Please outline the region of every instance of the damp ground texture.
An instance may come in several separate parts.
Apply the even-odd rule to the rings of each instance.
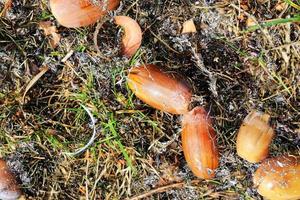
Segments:
[[[13,0],[12,8],[0,18],[0,157],[6,160],[21,187],[25,199],[103,199],[108,200],[131,199],[191,200],[202,199],[262,199],[252,184],[252,175],[259,165],[250,163],[237,156],[235,143],[237,132],[245,116],[254,108],[271,115],[271,123],[277,134],[270,147],[270,156],[289,154],[300,155],[300,12],[290,1],[271,1],[265,0],[241,1],[147,0],[122,0],[118,9],[109,13],[103,22],[96,39],[101,53],[96,50],[93,39],[97,24],[82,28],[66,28],[60,25],[53,16],[46,0]],[[127,87],[127,75],[131,67],[141,65],[146,63],[156,64],[180,75],[192,85],[194,92],[191,108],[200,105],[205,107],[213,121],[213,126],[217,134],[220,154],[220,166],[217,171],[215,179],[207,181],[196,178],[187,166],[183,155],[181,143],[181,117],[156,110],[140,101]],[[123,30],[114,24],[113,19],[115,15],[126,15],[136,20],[140,25],[143,32],[142,46],[131,59],[125,58],[120,53]],[[61,36],[59,45],[53,49],[49,42],[52,36],[46,36],[38,24],[49,20]],[[198,33],[181,34],[182,24],[189,19],[193,19]],[[83,147],[92,136],[95,127],[96,139],[82,154],[74,155],[70,154]],[[30,85],[41,71],[45,73]],[[3,8],[5,1],[0,0],[0,12]],[[293,1],[296,5],[300,5],[300,1]],[[91,117],[85,108],[91,112]]]

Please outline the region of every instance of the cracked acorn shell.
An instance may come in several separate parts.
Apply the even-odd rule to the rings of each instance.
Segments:
[[[253,111],[247,115],[242,124],[238,132],[236,146],[238,155],[248,161],[252,163],[260,162],[268,156],[269,150],[269,146],[274,136],[274,132],[273,128],[269,124],[269,120],[270,116],[261,112]]]
[[[10,172],[6,163],[4,160],[0,159],[0,199],[5,200],[14,200],[19,198],[21,194],[21,192],[12,173]]]
[[[139,48],[141,46],[142,38],[142,31],[139,24],[133,19],[127,16],[116,16],[115,18],[114,16],[115,23],[120,26],[123,27],[124,31],[124,34],[122,40],[122,54],[129,58],[133,56]]]
[[[51,11],[54,16],[60,24],[66,27],[73,28],[87,26],[95,23],[109,11],[116,9],[120,2],[120,0],[50,0],[50,5]]]
[[[201,107],[195,107],[193,110],[183,116],[182,125],[182,142],[183,152],[188,165],[194,175],[200,178],[207,179],[212,179],[215,175],[215,171],[218,167],[218,162],[219,158],[215,132],[212,126],[211,120],[209,116],[205,110]]]
[[[192,93],[190,89],[186,83],[181,79],[173,73],[166,72],[155,65],[149,64],[141,66],[132,68],[128,76],[128,85],[135,95],[145,103],[156,109],[173,114],[183,114],[188,112],[188,107],[191,100]]]
[[[277,157],[265,160],[260,166],[254,174],[253,179],[254,184],[258,189],[258,193],[267,199],[274,200],[295,200],[300,199],[300,156],[295,156],[285,155],[283,156]]]

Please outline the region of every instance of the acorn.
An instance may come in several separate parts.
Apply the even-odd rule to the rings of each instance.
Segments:
[[[51,11],[54,16],[60,24],[66,27],[73,28],[87,26],[95,23],[101,18],[109,11],[117,8],[121,0],[50,0],[50,5]]]
[[[173,114],[183,114],[188,112],[189,103],[190,103],[192,95],[191,90],[187,83],[176,75],[176,74],[168,72],[152,64],[149,64],[141,66],[132,68],[128,76],[128,85],[135,95],[144,102],[149,105],[156,109]]]
[[[265,160],[260,166],[254,174],[253,179],[254,185],[257,187],[258,193],[267,199],[274,200],[295,200],[300,199],[300,156],[283,155],[281,156]]]
[[[269,150],[269,146],[274,136],[274,132],[273,128],[269,124],[270,115],[259,112],[254,110],[247,115],[242,124],[238,132],[236,146],[238,155],[248,161],[252,163],[260,162],[268,156]]]
[[[1,159],[0,160],[0,199],[3,200],[13,200],[18,199],[19,196],[20,198],[21,192],[13,174],[10,172],[8,167],[5,161]]]
[[[183,151],[185,158],[189,167],[195,176],[205,179],[210,179],[215,177],[215,171],[218,167],[219,163],[219,156],[215,132],[212,126],[210,117],[203,107],[195,107],[193,110],[183,116],[182,123],[182,143]]]

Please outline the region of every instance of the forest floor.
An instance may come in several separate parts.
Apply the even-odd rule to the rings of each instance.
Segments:
[[[24,196],[28,199],[130,199],[141,194],[147,199],[262,199],[253,186],[252,175],[259,164],[252,164],[237,156],[235,143],[237,131],[246,115],[254,108],[270,115],[276,135],[270,147],[270,156],[286,154],[300,154],[300,16],[300,11],[284,1],[270,1],[266,0],[244,1],[144,0],[124,0],[116,11],[111,12],[99,32],[97,40],[102,56],[97,53],[93,40],[96,24],[83,28],[66,28],[60,25],[52,15],[47,0],[13,0],[12,8],[0,19],[0,157],[6,160],[22,189]],[[187,165],[182,152],[180,116],[172,115],[153,109],[136,98],[128,88],[126,78],[129,68],[144,63],[153,63],[180,74],[192,84],[194,91],[193,106],[202,105],[208,110],[213,120],[213,125],[218,137],[218,143],[220,154],[220,166],[217,171],[215,179],[207,181],[196,178],[191,172]],[[131,60],[120,55],[121,29],[114,24],[113,19],[114,15],[128,15],[139,23],[143,32],[142,47]],[[49,38],[39,26],[41,21],[50,21],[61,37],[59,45],[53,49],[49,43]],[[83,154],[72,156],[68,154],[84,146],[93,134],[93,125],[91,119],[84,106],[90,110],[95,120],[96,140]],[[182,23],[193,18],[198,33],[181,34]],[[38,72],[46,72],[35,82]],[[0,0],[0,12],[3,8],[4,0]],[[203,71],[203,67],[210,72],[211,77]]]

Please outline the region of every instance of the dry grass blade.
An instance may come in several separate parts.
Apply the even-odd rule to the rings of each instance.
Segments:
[[[177,189],[183,188],[187,186],[188,186],[192,185],[197,184],[202,181],[200,180],[192,180],[192,181],[188,183],[184,182],[175,183],[167,185],[157,188],[154,189],[149,191],[133,197],[126,199],[127,200],[135,200],[144,199],[155,194],[165,192],[172,189],[179,188]]]
[[[78,155],[82,153],[92,144],[93,144],[94,141],[96,136],[96,128],[95,123],[96,125],[96,120],[93,116],[89,109],[85,106],[81,104],[81,105],[87,113],[89,116],[91,121],[91,125],[93,130],[92,136],[88,142],[85,146],[79,149],[72,153],[70,153],[66,152],[66,155],[70,156],[74,156]]]
[[[196,52],[194,48],[191,48],[191,51],[194,58],[194,61],[197,66],[203,73],[209,77],[210,83],[209,81],[210,90],[215,97],[219,96],[218,95],[217,90],[217,79],[215,75],[206,68],[203,62],[202,55],[197,53]]]
[[[3,9],[0,13],[0,17],[7,15],[6,14],[9,10],[10,8],[11,10],[12,4],[12,0],[6,0],[4,4],[4,8]]]
[[[271,116],[272,127],[276,133],[269,150],[271,155],[299,154],[300,144],[300,20],[299,11],[285,0],[277,1],[264,0],[254,1],[153,1],[141,0],[123,1],[115,11],[108,11],[91,26],[76,28],[66,28],[54,18],[49,2],[54,1],[60,2],[64,13],[68,7],[83,7],[105,1],[91,0],[53,0],[49,1],[33,0],[0,0],[0,15],[6,4],[7,10],[0,20],[0,154],[8,163],[20,184],[24,198],[37,200],[50,199],[128,199],[262,199],[250,178],[258,166],[237,156],[237,134],[244,118],[251,109],[263,110]],[[220,153],[219,166],[214,179],[209,181],[190,182],[196,179],[184,158],[183,146],[181,138],[182,116],[159,111],[144,103],[131,90],[128,83],[130,69],[147,63],[163,67],[167,75],[179,79],[193,90],[188,110],[202,105],[209,112],[213,121]],[[123,57],[120,50],[125,30],[114,24],[114,16],[128,16],[140,23],[143,37],[143,46],[130,58]],[[182,34],[183,22],[192,18],[198,32]],[[69,21],[75,22],[77,13],[72,12],[66,15]],[[148,79],[158,82],[153,76],[145,76],[143,80]],[[51,39],[55,39],[53,45],[58,44],[55,49],[50,46]],[[300,6],[300,0],[289,0]],[[48,71],[42,70],[43,65],[49,67]],[[158,85],[165,87],[170,81]],[[120,0],[108,0],[104,2],[115,2]],[[171,91],[179,91],[175,86]],[[154,96],[158,90],[152,90]],[[73,2],[66,7],[66,2]]]
[[[297,4],[290,0],[285,0],[286,4],[287,3],[291,6],[299,10],[300,10],[300,5]]]
[[[38,80],[49,70],[49,67],[45,66],[43,67],[41,67],[40,72],[34,76],[34,78],[30,81],[26,87],[25,91],[22,98],[22,103],[24,103],[25,97],[27,93]]]

